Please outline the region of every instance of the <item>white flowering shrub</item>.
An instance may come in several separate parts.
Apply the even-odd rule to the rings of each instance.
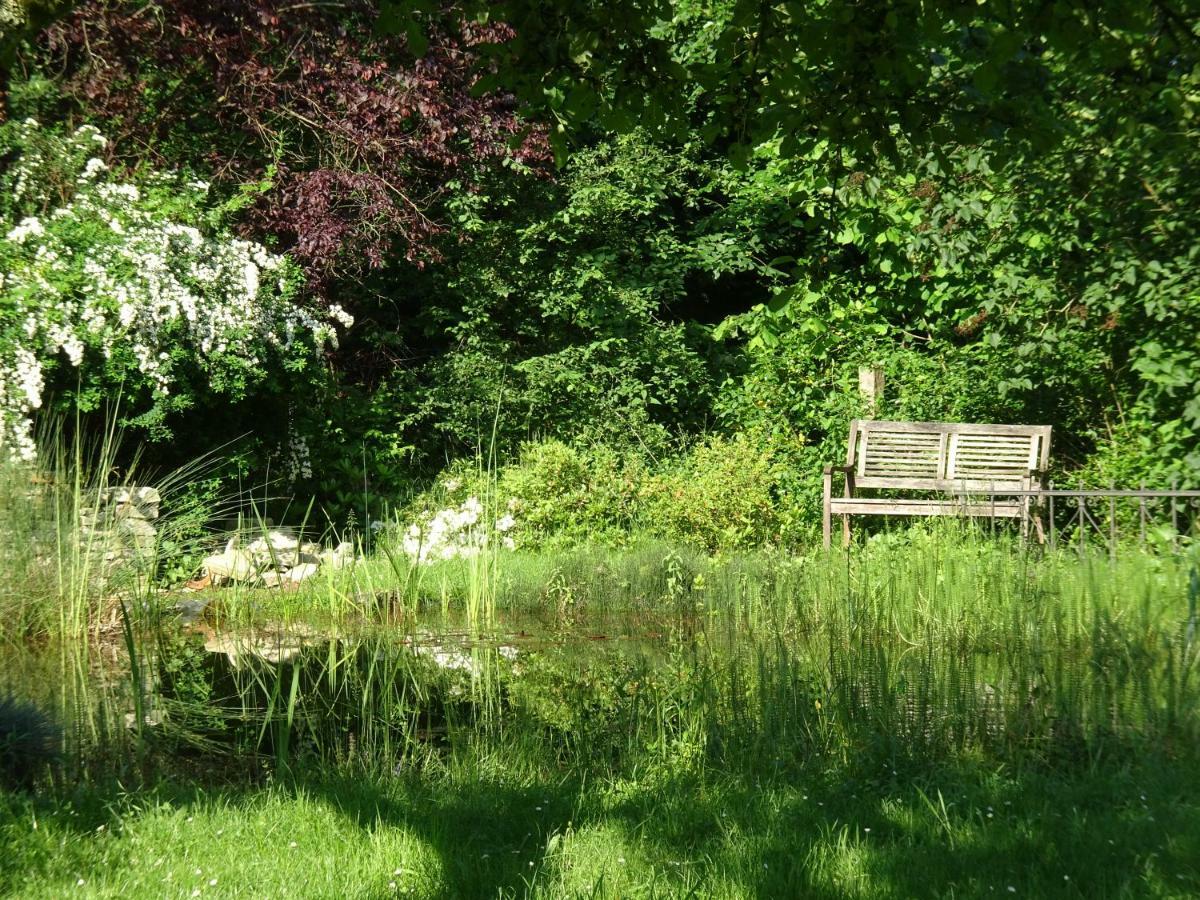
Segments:
[[[509,532],[517,525],[511,511],[494,520],[485,515],[485,508],[476,496],[470,496],[462,504],[424,513],[408,526],[404,533],[402,544],[404,551],[411,559],[423,564],[441,560],[474,557],[490,545],[512,550],[516,546]]]
[[[316,315],[295,303],[302,280],[290,260],[228,233],[210,208],[207,183],[154,172],[131,182],[114,179],[103,159],[106,139],[90,125],[61,136],[28,121],[5,124],[0,150],[16,159],[0,176],[0,452],[27,458],[33,456],[32,415],[43,403],[47,384],[56,373],[73,386],[72,401],[84,406],[119,388],[126,399],[151,404],[139,422],[152,425],[169,412],[189,407],[197,390],[237,397],[272,372],[298,372],[313,365],[325,344],[336,343],[336,325],[348,326],[352,320],[340,308]]]

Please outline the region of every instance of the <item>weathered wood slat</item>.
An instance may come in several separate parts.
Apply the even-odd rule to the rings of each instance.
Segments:
[[[1031,439],[1036,439],[1037,435],[1029,434],[996,436],[976,435],[961,432],[957,432],[961,445],[966,446],[993,447],[1026,447]]]
[[[940,467],[939,460],[905,459],[876,460],[874,458],[866,460],[866,468],[905,468],[932,469],[936,473]]]
[[[980,462],[1019,462],[1025,464],[1028,469],[1036,466],[1029,463],[1028,447],[1016,453],[983,453],[973,450],[968,450],[960,448],[956,456],[957,461]]]
[[[861,432],[890,431],[920,434],[962,433],[976,435],[1022,435],[1027,436],[1034,433],[1048,437],[1051,431],[1051,426],[1034,426],[998,424],[955,423],[937,422],[905,422],[874,420],[856,420],[855,425]]]
[[[868,476],[855,477],[855,484],[857,488],[916,490],[954,495],[1002,493],[1007,489],[1017,490],[1025,488],[1028,479],[1023,477],[1013,477],[981,479],[963,479],[953,480],[903,476]]]
[[[887,515],[950,515],[991,516],[1022,519],[1022,534],[1028,533],[1031,489],[1042,486],[1040,474],[1048,465],[1052,430],[1049,426],[856,420],[851,423],[847,444],[846,469],[845,497],[832,497],[832,476],[825,476],[823,534],[829,546],[832,514],[843,516],[843,539],[849,541],[849,516],[860,514]],[[858,489],[883,489],[924,492],[926,497],[883,498],[855,496]],[[1019,496],[1004,496],[1008,490]],[[1043,530],[1035,520],[1039,536]]]
[[[993,503],[988,502],[958,503],[951,501],[932,501],[924,502],[908,500],[883,500],[876,498],[833,498],[831,504],[832,514],[913,515],[966,515],[980,517],[991,517],[1015,518],[1021,515],[1022,507],[1020,503]]]
[[[871,446],[896,446],[896,448],[928,448],[935,451],[941,444],[941,440],[932,434],[919,436],[919,441],[915,433],[910,437],[900,436],[900,434],[881,434],[873,431],[865,434]]]

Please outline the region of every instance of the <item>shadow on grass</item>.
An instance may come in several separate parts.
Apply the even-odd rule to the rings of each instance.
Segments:
[[[1146,761],[1134,769],[1049,774],[1035,772],[1004,776],[971,766],[947,767],[913,779],[887,770],[841,779],[765,773],[758,778],[703,780],[691,776],[624,800],[611,814],[624,820],[655,857],[689,863],[702,860],[709,873],[733,874],[740,896],[866,897],[1019,896],[1195,896],[1200,890],[1200,793],[1187,765]]]
[[[1077,772],[1000,774],[964,764],[913,778],[886,770],[833,777],[810,770],[650,775],[647,781],[508,776],[501,772],[379,778],[325,777],[310,772],[269,789],[316,800],[368,836],[380,829],[401,829],[437,854],[440,871],[434,898],[513,896],[790,897],[1086,896],[1193,896],[1200,890],[1200,797],[1191,766],[1145,759],[1135,766]],[[266,789],[249,785],[202,785],[165,782],[117,802],[127,817],[157,798],[176,808],[254,807]],[[27,800],[43,818],[53,817],[86,841],[115,815],[111,794],[100,790]],[[630,865],[608,878],[609,860],[562,859],[569,837],[591,829],[604,833],[614,854],[629,853]],[[13,891],[31,863],[10,820],[0,831],[0,890]]]

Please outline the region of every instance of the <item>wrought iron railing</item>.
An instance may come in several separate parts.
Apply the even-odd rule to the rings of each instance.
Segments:
[[[1170,489],[1105,489],[1055,488],[1052,483],[1045,489],[999,489],[990,495],[994,504],[999,497],[1009,501],[1023,498],[1028,500],[1028,519],[1022,523],[1022,533],[1035,537],[1051,549],[1076,546],[1081,552],[1102,547],[1113,555],[1121,545],[1140,544],[1178,549],[1183,543],[1200,539],[1200,490]]]

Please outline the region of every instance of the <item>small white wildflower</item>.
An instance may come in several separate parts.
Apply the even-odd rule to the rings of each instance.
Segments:
[[[39,237],[45,235],[45,228],[37,217],[30,216],[22,219],[20,223],[8,232],[6,236],[7,240],[22,244],[30,237]]]
[[[93,180],[100,174],[108,170],[107,164],[100,158],[94,157],[88,160],[82,173],[79,179],[88,181]]]
[[[334,304],[328,310],[330,317],[340,323],[344,328],[348,329],[353,326],[355,320],[353,316],[349,313],[339,304]]]

